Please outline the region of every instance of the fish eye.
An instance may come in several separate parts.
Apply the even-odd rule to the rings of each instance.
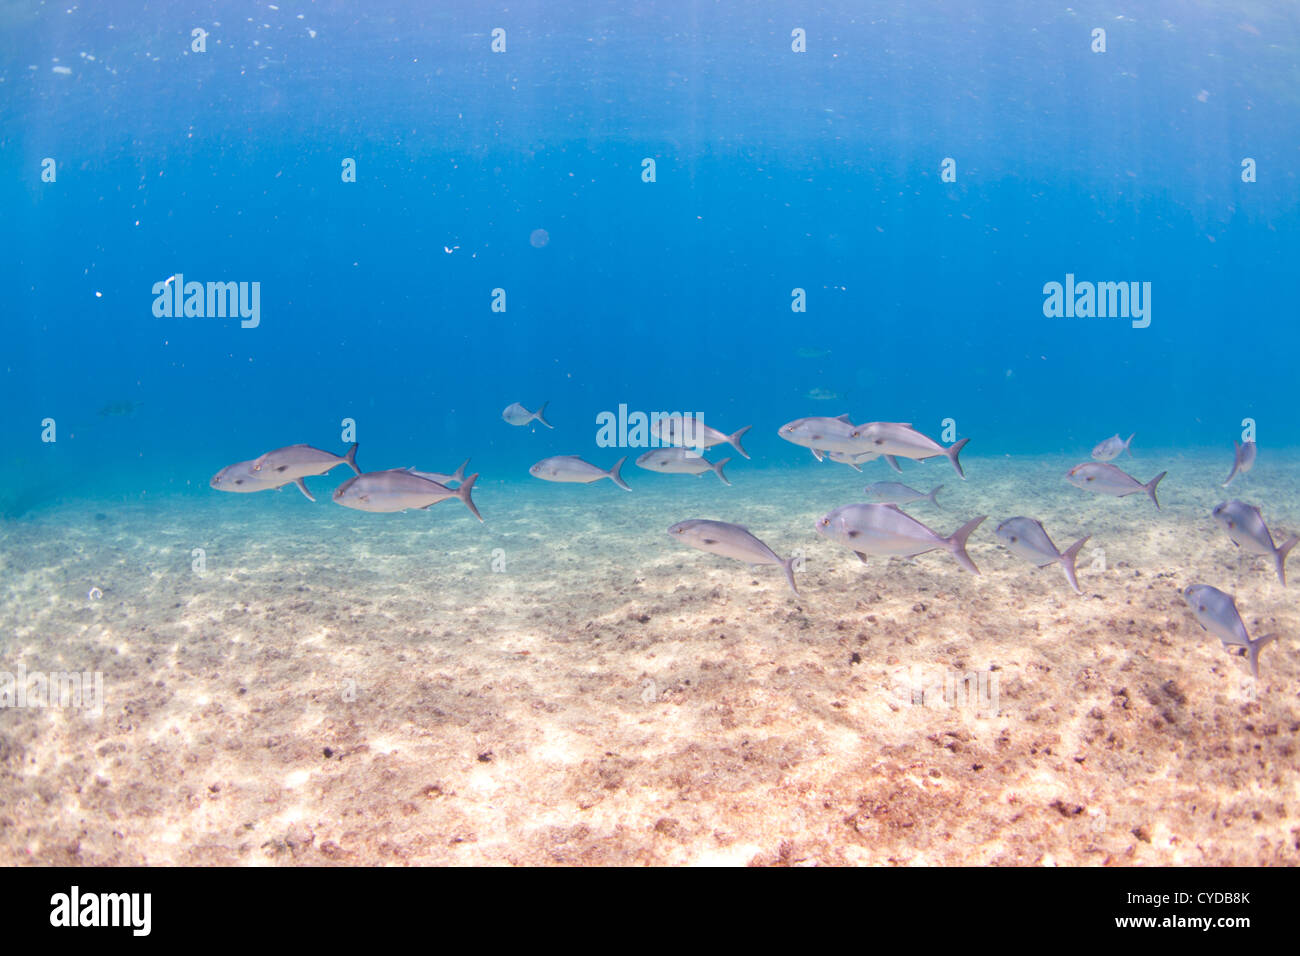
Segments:
[[[1011,536],[1009,540],[1010,540],[1011,543],[1016,543],[1019,539],[1015,536]]]
[[[826,526],[830,524],[829,519],[823,517],[822,522],[821,522],[823,526]]]
[[[1088,475],[1090,476],[1086,476],[1086,481],[1090,482],[1094,480],[1094,476]]]

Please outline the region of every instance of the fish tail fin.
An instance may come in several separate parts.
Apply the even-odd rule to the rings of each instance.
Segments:
[[[937,507],[940,507],[936,497],[939,491],[943,489],[944,485],[938,485],[926,496],[929,501]]]
[[[1158,483],[1166,476],[1167,471],[1159,474],[1144,486],[1147,493],[1157,508],[1157,510],[1162,510],[1156,495],[1156,490]]]
[[[359,447],[359,443],[354,443],[345,456],[344,460],[351,468],[358,477],[361,473],[356,463],[356,454]]]
[[[1258,680],[1258,660],[1261,649],[1267,644],[1277,640],[1278,635],[1265,635],[1249,641],[1248,650],[1248,655],[1251,672],[1253,678]]]
[[[1064,572],[1068,582],[1076,593],[1082,593],[1077,581],[1076,572],[1076,561],[1078,554],[1090,537],[1086,536],[1073,543],[1062,555],[1061,561]]]
[[[966,552],[966,544],[969,537],[984,520],[986,520],[987,516],[979,516],[965,524],[945,541],[959,563],[968,570],[976,574],[980,574],[979,570]]]
[[[719,479],[725,485],[730,486],[731,482],[728,480],[723,472],[723,467],[733,459],[727,457],[710,466],[712,470]]]
[[[952,464],[955,470],[961,479],[965,480],[964,471],[959,462],[958,457],[961,451],[970,439],[964,438],[955,443],[946,450],[945,454]]]
[[[1129,437],[1124,444],[1124,449],[1127,453],[1129,457],[1133,457],[1133,454],[1131,450],[1131,443],[1134,438],[1136,433],[1132,433]]]
[[[464,482],[465,472],[470,460],[468,457],[459,466],[448,478],[448,481]]]
[[[621,488],[628,491],[632,490],[621,477],[620,470],[627,459],[626,456],[619,459],[609,471],[607,476],[617,485]]]
[[[544,413],[549,403],[549,401],[543,403],[533,417],[546,427],[553,429],[553,426],[544,418]]]
[[[902,470],[895,456],[889,455],[883,456],[890,467],[897,473],[902,474]]]
[[[1286,583],[1285,570],[1285,562],[1290,552],[1298,542],[1300,544],[1300,536],[1293,535],[1286,543],[1277,548],[1274,555],[1277,573],[1281,584],[1285,587]]]
[[[1229,486],[1237,474],[1239,468],[1241,457],[1241,443],[1234,439],[1234,460],[1232,468],[1228,477],[1222,485],[1225,488]]]
[[[745,426],[726,438],[727,442],[745,458],[749,460],[751,456],[746,452],[741,443],[741,439],[753,426]]]
[[[293,483],[309,501],[315,502],[316,500],[307,488],[303,479],[304,478],[298,478]]]
[[[793,555],[789,558],[782,560],[781,564],[788,583],[791,589],[798,598],[800,596],[795,583],[794,572],[794,563],[797,557]]]
[[[471,491],[474,484],[479,476],[479,473],[475,473],[463,481],[454,491],[455,496],[461,500],[471,512],[480,522],[484,521],[473,501],[471,495]]]

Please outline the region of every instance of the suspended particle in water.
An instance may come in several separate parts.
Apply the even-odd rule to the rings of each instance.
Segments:
[[[549,244],[550,239],[549,234],[545,229],[538,228],[531,232],[529,239],[531,245],[535,248],[542,248]]]

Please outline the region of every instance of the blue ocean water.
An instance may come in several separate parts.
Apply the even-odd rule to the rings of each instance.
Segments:
[[[1227,450],[1250,418],[1265,449],[1300,445],[1295,391],[1300,17],[1294,7],[1239,4],[852,4],[581,3],[516,5],[371,3],[360,7],[286,2],[267,4],[86,5],[8,3],[0,14],[0,269],[4,290],[2,511],[14,519],[66,501],[213,494],[206,482],[220,467],[293,442],[344,451],[344,420],[353,420],[364,470],[408,465],[448,472],[464,459],[493,480],[528,481],[527,467],[545,454],[581,454],[607,466],[624,451],[596,448],[596,416],[613,410],[696,411],[726,433],[750,424],[748,467],[808,466],[810,456],[776,437],[778,425],[807,414],[909,422],[937,438],[947,418],[971,444],[964,457],[1086,451],[1117,430],[1150,447]],[[179,273],[186,281],[259,283],[260,320],[154,316],[155,284]],[[1150,323],[1044,315],[1045,284],[1078,281],[1150,283]],[[554,432],[507,427],[500,411],[511,402],[548,405]]]

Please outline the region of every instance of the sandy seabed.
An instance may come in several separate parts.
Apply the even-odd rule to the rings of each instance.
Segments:
[[[453,499],[427,512],[372,516],[333,506],[327,493],[344,475],[308,480],[320,499],[315,506],[293,491],[68,504],[0,525],[0,671],[102,671],[103,714],[58,707],[0,709],[0,862],[7,864],[1088,864],[1296,864],[1300,859],[1300,563],[1288,592],[1264,559],[1241,555],[1209,518],[1232,454],[1141,453],[1117,463],[1145,482],[1166,468],[1159,513],[1143,494],[1120,500],[1084,494],[1061,478],[1076,458],[968,459],[965,483],[942,461],[904,465],[908,484],[945,491],[908,511],[946,536],[973,515],[989,514],[968,550],[983,574],[966,574],[947,553],[866,564],[812,533],[813,520],[834,506],[861,500],[865,482],[896,478],[878,461],[858,476],[840,464],[777,470],[738,460],[727,467],[734,484],[626,469],[635,491],[482,477],[474,495],[488,523],[480,525]],[[806,555],[795,599],[777,567],[751,567],[679,546],[664,529],[691,516],[742,522],[778,552]],[[1233,593],[1251,634],[1283,635],[1262,653],[1260,682],[1195,623],[1178,590],[1196,581]],[[1230,493],[1260,506],[1276,536],[1300,529],[1300,459],[1267,452]],[[991,532],[999,521],[1020,513],[1042,519],[1060,549],[1087,533],[1075,596],[1058,568],[1037,569],[1000,548]],[[996,699],[914,699],[916,684],[975,674]]]

